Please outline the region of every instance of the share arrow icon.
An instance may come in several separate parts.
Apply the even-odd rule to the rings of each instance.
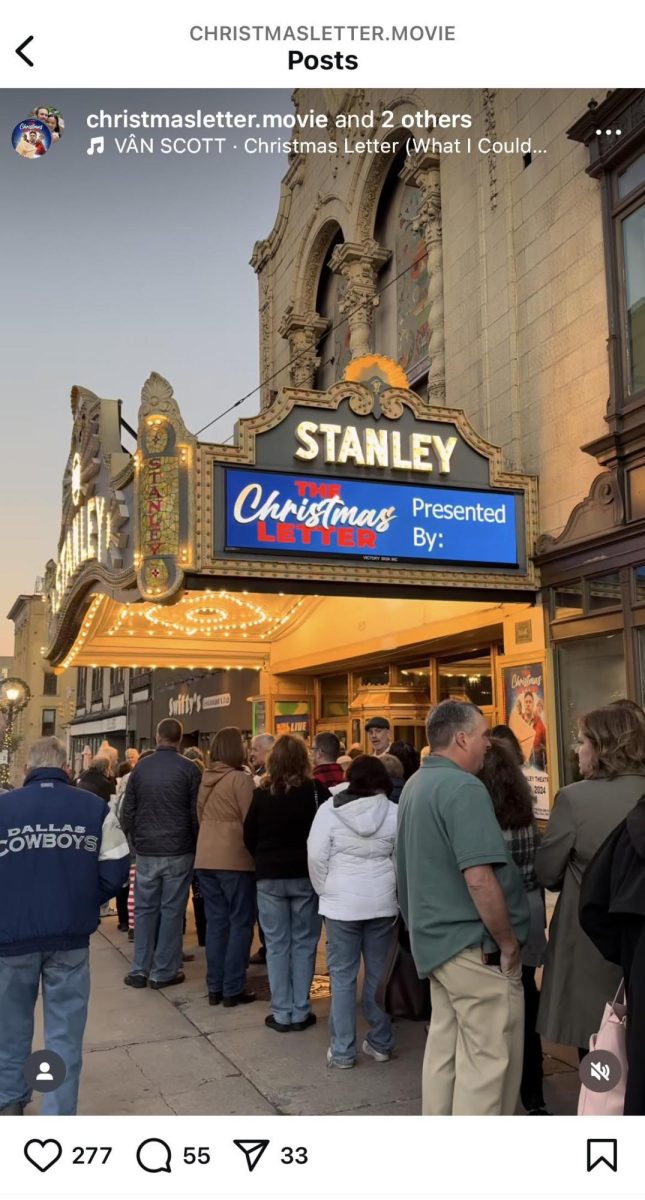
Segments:
[[[262,1156],[270,1144],[269,1140],[234,1140],[234,1144],[244,1153],[249,1171],[252,1172],[258,1164]]]

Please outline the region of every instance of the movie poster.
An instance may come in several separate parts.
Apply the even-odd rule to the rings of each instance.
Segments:
[[[507,724],[518,739],[524,760],[523,771],[534,793],[534,814],[537,820],[548,820],[550,813],[550,793],[548,773],[544,677],[544,667],[541,662],[526,665],[502,667],[503,690]]]
[[[310,738],[311,729],[310,716],[310,707],[308,701],[276,701],[274,711],[275,737],[285,734],[298,735],[308,742]]]

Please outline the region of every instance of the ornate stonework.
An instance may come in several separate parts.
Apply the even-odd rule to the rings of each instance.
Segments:
[[[440,165],[439,157],[426,153],[409,156],[401,174],[402,181],[420,189],[422,198],[415,224],[424,239],[427,252],[429,323],[428,353],[429,357],[428,386],[428,399],[433,406],[446,404],[445,362],[444,287]]]
[[[496,89],[483,89],[483,106],[485,135],[493,142],[496,138],[496,114],[495,109]],[[497,155],[491,151],[487,156],[489,180],[489,198],[490,208],[493,213],[497,207],[498,197],[497,172]]]
[[[329,320],[321,317],[314,311],[303,313],[294,313],[291,305],[285,313],[279,327],[278,331],[282,337],[288,340],[290,352],[290,382],[295,387],[313,388],[316,371],[321,361],[317,351],[318,344],[329,325]]]
[[[391,252],[378,245],[374,239],[366,239],[362,244],[346,242],[336,247],[330,260],[330,268],[341,275],[346,283],[346,292],[340,304],[341,311],[349,322],[351,356],[354,358],[369,354],[372,350],[373,315],[376,298],[378,274],[390,258]]]

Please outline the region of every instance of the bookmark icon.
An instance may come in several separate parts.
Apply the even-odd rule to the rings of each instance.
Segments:
[[[92,137],[88,148],[87,149],[86,153],[91,156],[96,153],[101,154],[104,152],[104,136],[99,136],[97,137]]]

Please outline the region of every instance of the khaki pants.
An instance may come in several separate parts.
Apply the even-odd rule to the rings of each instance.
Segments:
[[[480,948],[471,948],[462,952],[435,970],[431,976],[432,1013],[423,1066],[422,1091],[422,1115],[513,1115],[516,1111],[523,1064],[524,1001],[521,973],[515,979],[503,975],[499,969],[482,964]]]

